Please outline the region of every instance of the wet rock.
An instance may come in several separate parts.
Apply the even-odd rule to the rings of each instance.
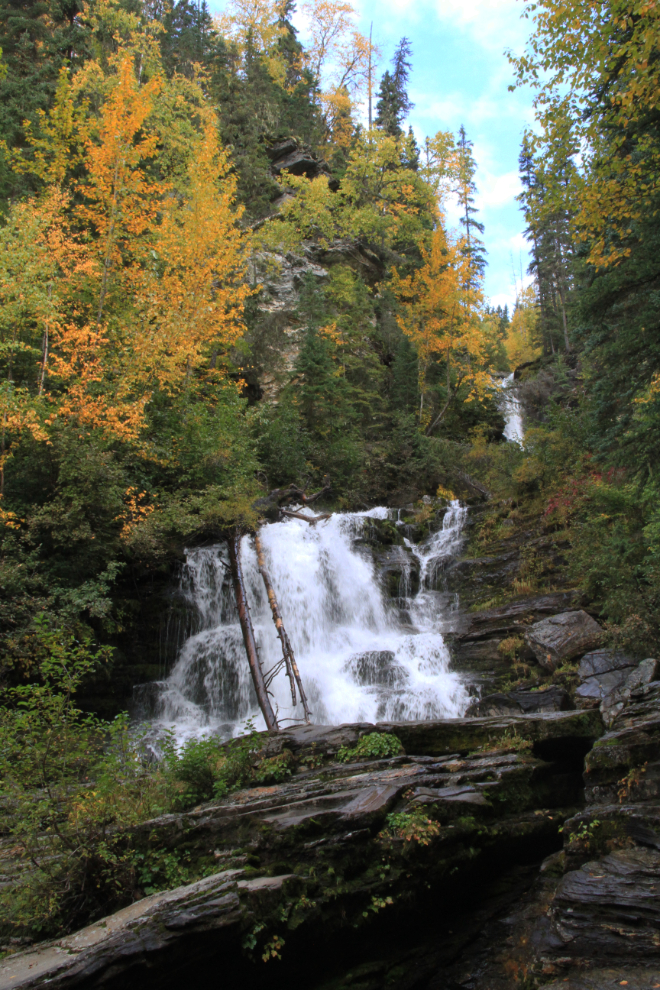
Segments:
[[[573,710],[575,707],[567,691],[561,687],[553,685],[536,691],[519,689],[508,692],[489,695],[471,704],[466,712],[466,716],[494,716],[510,714],[524,714],[538,712],[556,712]]]
[[[351,674],[356,683],[363,686],[394,687],[404,684],[409,677],[408,671],[403,667],[395,662],[395,654],[391,651],[371,651],[350,657],[343,668]]]
[[[559,613],[534,624],[525,633],[525,641],[531,649],[540,665],[551,672],[563,663],[589,651],[599,644],[604,632],[597,622],[582,610]]]
[[[398,545],[394,545],[374,554],[374,560],[378,569],[380,579],[387,593],[390,597],[398,599],[413,597],[419,589],[419,575],[420,571],[419,560],[413,556],[409,548]]]

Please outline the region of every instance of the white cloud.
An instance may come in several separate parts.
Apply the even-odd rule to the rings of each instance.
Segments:
[[[448,4],[445,0],[440,0],[435,7],[439,20],[463,27],[477,43],[486,48],[502,51],[506,48],[516,48],[523,44],[529,30],[528,24],[521,18],[522,4],[514,0],[454,0]]]
[[[513,171],[498,175],[479,169],[477,176],[477,183],[479,192],[476,205],[481,209],[497,208],[514,203],[522,187],[517,172]]]
[[[511,314],[515,306],[515,294],[511,292],[506,293],[499,293],[489,298],[489,303],[494,309],[498,306],[507,306]]]

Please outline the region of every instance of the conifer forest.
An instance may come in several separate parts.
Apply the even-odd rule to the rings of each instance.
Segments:
[[[352,0],[230,0],[219,15],[202,0],[0,0],[0,990],[11,987],[197,987],[383,990],[500,990],[649,988],[660,981],[660,682],[660,457],[660,9],[654,0],[541,0],[521,6],[528,42],[501,57],[512,85],[533,93],[534,124],[520,126],[518,205],[530,260],[511,306],[493,305],[485,291],[490,232],[481,213],[474,137],[466,127],[424,135],[410,125],[415,47],[406,36],[390,49],[362,31]]]

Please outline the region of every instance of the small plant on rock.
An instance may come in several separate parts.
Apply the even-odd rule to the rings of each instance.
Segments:
[[[518,657],[520,648],[523,646],[523,641],[521,637],[517,636],[508,636],[499,643],[497,650],[500,655],[512,662]]]
[[[415,842],[423,846],[428,846],[431,840],[440,833],[440,825],[431,819],[422,807],[416,807],[406,812],[392,813],[387,816],[385,829],[379,834],[379,838],[386,839],[401,839],[408,842]]]
[[[342,746],[338,751],[337,758],[340,762],[355,762],[361,760],[389,758],[403,754],[405,751],[400,741],[396,736],[386,733],[379,733],[375,732],[363,736],[354,748]]]

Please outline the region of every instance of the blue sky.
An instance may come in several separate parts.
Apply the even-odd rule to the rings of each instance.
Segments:
[[[411,43],[414,57],[408,94],[416,105],[409,119],[419,140],[440,130],[457,131],[462,123],[473,143],[478,169],[476,179],[479,192],[476,203],[485,227],[485,241],[488,253],[485,292],[494,304],[515,301],[515,278],[520,285],[521,262],[525,284],[530,280],[525,274],[528,262],[522,215],[514,198],[520,190],[517,168],[521,135],[533,122],[532,99],[529,90],[507,91],[514,76],[503,50],[521,51],[531,25],[521,17],[523,6],[522,0],[353,0],[358,13],[357,26],[366,35],[372,20],[374,41],[383,49],[379,72],[387,68],[398,40],[405,35]],[[226,4],[221,0],[211,4],[212,12],[219,12]],[[457,214],[449,209],[448,223],[457,223]]]

